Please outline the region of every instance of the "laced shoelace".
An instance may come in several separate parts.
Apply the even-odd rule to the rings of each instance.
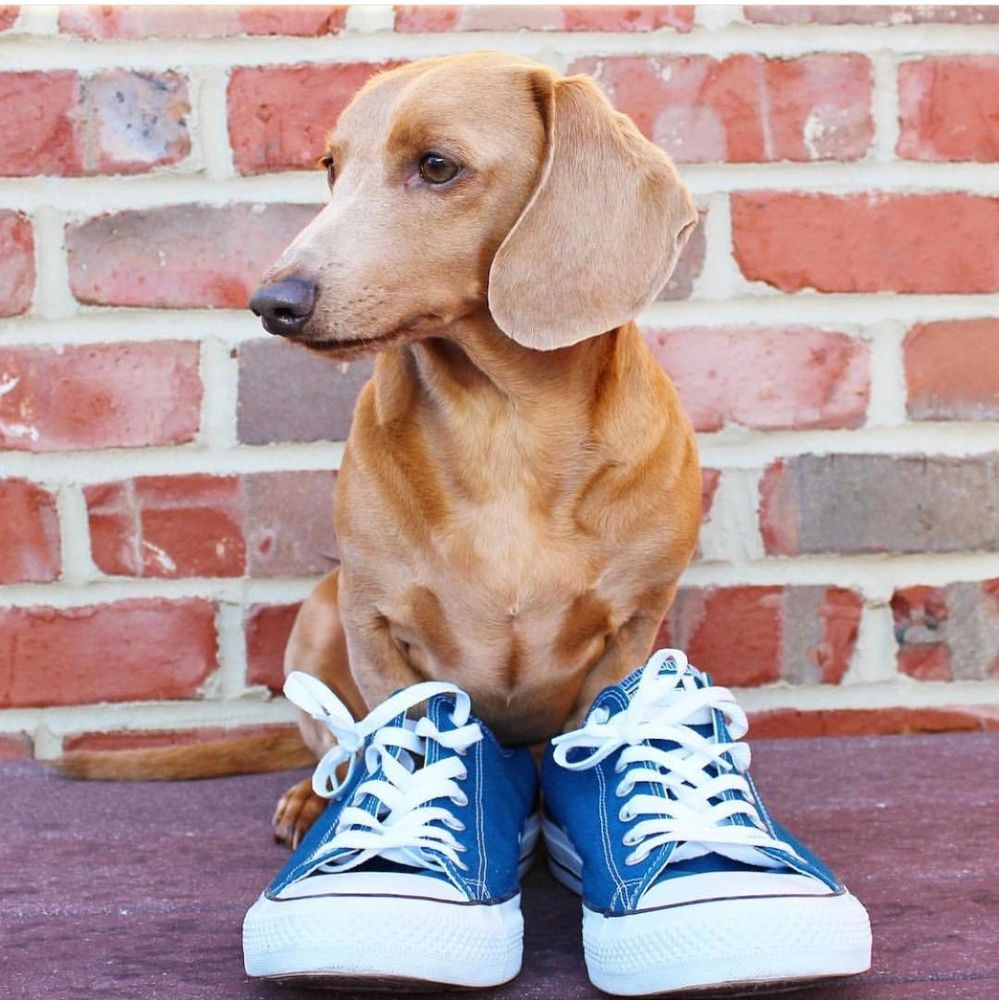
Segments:
[[[284,689],[288,698],[331,732],[338,742],[322,757],[313,774],[313,789],[324,798],[337,798],[350,782],[361,758],[369,777],[360,783],[338,818],[334,836],[324,847],[324,852],[347,852],[345,856],[320,866],[322,871],[341,872],[355,868],[376,857],[412,866],[444,870],[441,855],[463,871],[467,867],[458,855],[465,850],[451,831],[461,832],[465,825],[445,806],[428,804],[434,800],[449,800],[461,808],[468,800],[460,785],[468,773],[460,758],[484,736],[479,725],[469,721],[471,707],[468,695],[452,684],[426,681],[394,694],[361,720],[355,720],[343,702],[318,679],[300,671],[288,675]],[[452,719],[456,728],[442,731],[426,716],[391,726],[392,721],[417,705],[443,693],[454,696]],[[424,764],[429,741],[456,752],[430,764]],[[377,800],[374,813],[353,804],[369,795]],[[347,764],[343,778],[338,778],[337,769]],[[358,754],[370,738],[362,758]]]
[[[622,837],[624,845],[634,849],[624,859],[629,866],[643,862],[656,847],[673,842],[719,847],[789,849],[788,845],[770,836],[752,800],[750,786],[743,775],[750,763],[750,747],[738,741],[748,730],[747,718],[728,689],[716,686],[698,687],[694,676],[687,671],[688,659],[680,650],[659,650],[647,663],[628,707],[612,716],[605,707],[591,712],[582,728],[553,738],[555,762],[568,770],[581,771],[593,767],[620,750],[614,772],[622,775],[615,794],[625,800],[618,815],[623,823],[633,823]],[[710,723],[712,709],[722,712],[734,742],[723,742],[701,735],[693,726]],[[660,787],[662,794],[633,792],[639,783]],[[677,744],[668,751],[651,744],[655,741]],[[672,659],[675,671],[661,670]],[[569,755],[577,750],[591,750],[588,754]],[[741,816],[749,823],[734,821]]]

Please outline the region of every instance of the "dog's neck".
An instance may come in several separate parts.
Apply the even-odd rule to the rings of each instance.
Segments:
[[[619,328],[567,347],[549,351],[530,350],[512,341],[496,325],[484,309],[456,321],[438,336],[416,342],[402,349],[406,367],[423,392],[444,405],[472,392],[480,393],[484,390],[495,398],[496,404],[512,406],[525,419],[540,418],[557,398],[562,405],[578,400],[583,406],[591,403],[601,381],[614,365],[619,340],[628,327]]]

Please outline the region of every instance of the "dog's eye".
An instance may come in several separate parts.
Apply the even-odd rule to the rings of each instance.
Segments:
[[[451,180],[458,174],[460,169],[459,165],[441,154],[431,152],[422,156],[419,163],[419,172],[421,177],[430,184],[441,185]]]
[[[336,166],[334,160],[330,157],[324,157],[320,160],[320,164],[326,169],[328,183],[331,189],[334,183],[336,174]]]

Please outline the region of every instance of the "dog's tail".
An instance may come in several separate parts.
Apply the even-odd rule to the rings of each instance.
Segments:
[[[269,734],[230,738],[179,746],[113,751],[72,751],[48,763],[62,775],[78,779],[132,781],[199,779],[287,770],[314,764],[317,758],[306,746],[297,729],[287,728]]]

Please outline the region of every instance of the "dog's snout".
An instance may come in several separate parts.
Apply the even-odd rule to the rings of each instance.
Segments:
[[[264,327],[269,333],[293,338],[301,333],[313,312],[317,295],[317,287],[311,280],[300,277],[290,277],[261,287],[251,297],[249,305],[253,313],[261,318]]]

